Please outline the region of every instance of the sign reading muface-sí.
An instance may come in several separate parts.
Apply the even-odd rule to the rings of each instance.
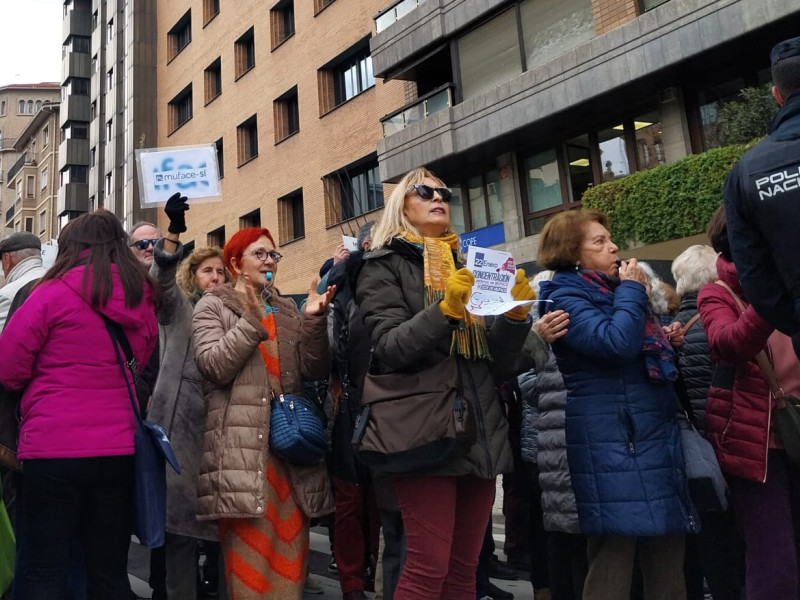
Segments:
[[[190,199],[204,199],[209,202],[219,198],[219,180],[216,148],[214,144],[200,146],[145,149],[139,149],[135,152],[139,177],[141,204],[146,207],[163,203],[172,195],[178,192]]]

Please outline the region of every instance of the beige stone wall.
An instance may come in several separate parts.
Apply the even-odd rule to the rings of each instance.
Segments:
[[[253,0],[221,3],[221,12],[204,27],[202,0],[160,0],[158,4],[158,143],[161,147],[215,142],[219,137],[224,139],[224,173],[221,203],[193,204],[187,220],[189,230],[181,239],[205,246],[208,232],[224,225],[228,240],[239,228],[239,218],[260,207],[262,226],[269,228],[277,241],[280,237],[278,198],[302,187],[305,219],[305,237],[281,246],[284,259],[279,266],[278,285],[283,293],[302,293],[308,290],[310,280],[341,239],[342,231],[349,235],[357,229],[355,221],[326,228],[326,213],[330,213],[322,177],[375,151],[382,134],[379,118],[405,104],[404,82],[376,82],[375,86],[323,115],[318,69],[375,30],[372,18],[390,0],[336,0],[315,15],[311,1],[295,0],[295,34],[271,51],[270,7],[276,4]],[[296,84],[298,92],[300,132],[276,144],[273,101]],[[237,167],[237,126],[256,113],[258,122],[258,157]],[[253,25],[255,37],[255,67],[236,82],[234,72],[234,42]],[[193,118],[170,135],[168,102],[191,82],[193,87]],[[192,13],[192,42],[168,63],[168,32],[190,6]],[[221,56],[222,94],[204,107],[204,69]],[[159,224],[166,227],[166,217],[159,215]],[[390,186],[383,187],[388,197]]]

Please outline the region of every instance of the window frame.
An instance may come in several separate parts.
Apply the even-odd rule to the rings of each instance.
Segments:
[[[284,245],[305,238],[305,232],[304,199],[302,187],[293,191],[278,198],[279,228],[279,244]]]
[[[294,36],[296,31],[295,26],[295,15],[294,0],[281,0],[270,9],[270,21],[271,51],[275,50],[289,39]]]
[[[167,65],[173,60],[192,42],[191,19],[191,7],[178,20],[168,32],[168,56]]]
[[[256,55],[254,25],[247,30],[234,42],[235,72],[235,81],[237,81],[255,68],[256,64]]]
[[[193,85],[190,83],[185,87],[169,101],[168,105],[169,111],[169,126],[170,130],[168,135],[170,135],[179,129],[193,118]]]
[[[300,131],[298,85],[295,85],[273,101],[274,124],[275,140],[276,145],[298,133]]]
[[[253,115],[241,123],[237,127],[237,166],[241,167],[257,158],[258,156],[258,124],[257,113]]]
[[[220,0],[203,0],[203,27],[205,28],[220,12]]]
[[[204,106],[207,106],[222,94],[222,81],[221,58],[219,55],[215,60],[204,69]]]

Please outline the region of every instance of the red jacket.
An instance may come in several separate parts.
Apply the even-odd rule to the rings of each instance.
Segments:
[[[719,256],[717,263],[718,277],[730,286],[748,307],[742,312],[729,292],[719,284],[707,284],[699,292],[698,305],[703,325],[706,331],[715,371],[708,393],[706,420],[707,437],[714,447],[722,470],[728,474],[759,482],[765,481],[767,472],[767,456],[772,418],[771,413],[773,403],[768,385],[754,357],[765,347],[773,329],[744,299],[734,264]]]

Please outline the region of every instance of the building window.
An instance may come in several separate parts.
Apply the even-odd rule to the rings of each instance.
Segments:
[[[35,176],[26,176],[26,198],[35,198]]]
[[[28,100],[27,103],[27,113],[29,114],[33,114],[34,112],[34,103],[32,100]]]
[[[25,102],[24,100],[20,100],[18,104],[18,114],[24,114],[25,110]]]
[[[60,184],[61,186],[72,183],[87,183],[88,179],[88,170],[86,166],[72,165],[60,171]]]
[[[224,154],[223,137],[215,141],[217,159],[218,167],[219,179],[222,179],[224,176]]]
[[[97,72],[98,68],[98,59],[97,55],[94,55],[91,60],[90,70],[91,74],[95,74]]]
[[[283,94],[273,102],[275,125],[275,142],[276,144],[299,131],[299,110],[297,90],[297,86],[294,87]]]
[[[83,95],[85,96],[90,94],[90,81],[88,78],[70,77],[62,88],[69,95]]]
[[[25,217],[25,231],[31,233],[33,233],[34,223],[34,218],[32,217]]]
[[[106,124],[106,141],[109,142],[112,140],[113,136],[113,118],[109,120],[108,120]]]
[[[247,31],[235,42],[235,77],[237,80],[250,70],[255,66],[255,53],[254,26]]]
[[[203,0],[203,18],[204,26],[208,24],[213,18],[219,14],[220,10],[220,0]]]
[[[278,199],[279,221],[279,244],[285,244],[305,236],[304,222],[303,193],[301,189]]]
[[[281,44],[295,33],[294,14],[294,0],[281,0],[270,10],[271,32],[271,46],[273,50]]]
[[[65,139],[88,139],[88,124],[80,122],[72,122],[68,121],[64,126],[63,137]]]
[[[106,91],[108,91],[112,89],[114,85],[114,69],[112,68],[107,72],[106,85]]]
[[[598,132],[598,141],[600,156],[600,162],[602,169],[602,182],[612,181],[627,176],[631,171],[630,161],[628,155],[628,150],[624,130],[624,126],[620,124]]]
[[[669,0],[641,0],[641,4],[642,12],[648,11],[653,9],[665,3]]]
[[[461,81],[461,93],[464,100],[510,79],[523,71],[522,59],[515,8],[511,8],[460,38],[457,43]]]
[[[314,0],[314,13],[315,15],[334,2],[334,0]]]
[[[42,134],[42,146],[43,148],[48,146],[49,142],[49,126],[45,126],[43,129]]]
[[[219,57],[207,67],[204,72],[204,78],[205,86],[204,90],[205,94],[205,104],[207,105],[221,94],[222,90],[221,58]]]
[[[113,174],[114,173],[110,172],[105,175],[105,183],[104,192],[106,198],[110,198],[113,193]]]
[[[42,102],[41,100],[37,100],[35,103],[35,105],[34,112],[37,113],[41,110],[42,106]]]
[[[371,57],[369,53],[369,37],[363,39],[340,55],[322,67],[318,73],[320,87],[321,109],[322,115],[367,90],[375,85],[375,79],[373,74]]]
[[[40,177],[41,183],[41,190],[42,190],[46,191],[48,186],[48,171],[47,167],[46,167],[42,169]]]
[[[91,19],[91,30],[93,31],[97,28],[99,20],[99,14],[98,10],[94,10],[92,14]]]
[[[82,53],[90,53],[90,37],[86,36],[71,35],[64,46],[69,52]]]
[[[260,209],[255,209],[255,210],[240,217],[239,222],[239,229],[252,228],[261,228],[261,214]]]
[[[4,100],[2,101],[0,101],[0,116],[5,115],[6,113],[6,101]]]
[[[192,118],[192,84],[190,83],[169,102],[169,123],[170,133],[175,131]]]
[[[39,215],[39,236],[46,234],[47,228],[47,211],[42,211]]]
[[[191,10],[188,10],[168,32],[168,62],[175,58],[191,41]]]
[[[92,147],[90,151],[90,167],[95,167],[96,165],[96,147]]]
[[[237,127],[238,165],[241,166],[258,156],[258,139],[257,116],[254,115],[248,119]]]
[[[521,26],[526,62],[526,69],[543,64],[573,48],[589,41],[596,35],[591,0],[524,0],[519,4]]]
[[[225,227],[223,226],[209,232],[207,235],[207,246],[216,246],[220,248],[224,247],[226,239],[225,231]]]
[[[107,30],[107,34],[106,36],[109,43],[113,40],[114,34],[114,22],[113,18],[108,21],[108,23],[106,28]]]
[[[350,219],[383,207],[384,203],[383,186],[379,177],[377,157],[373,155],[337,171],[324,178],[325,191],[328,201],[326,208],[328,212],[326,221],[328,226]]]
[[[502,203],[501,199],[499,173],[498,169],[494,169],[467,179],[467,195],[469,203],[470,222],[473,230],[488,226],[502,221]]]

